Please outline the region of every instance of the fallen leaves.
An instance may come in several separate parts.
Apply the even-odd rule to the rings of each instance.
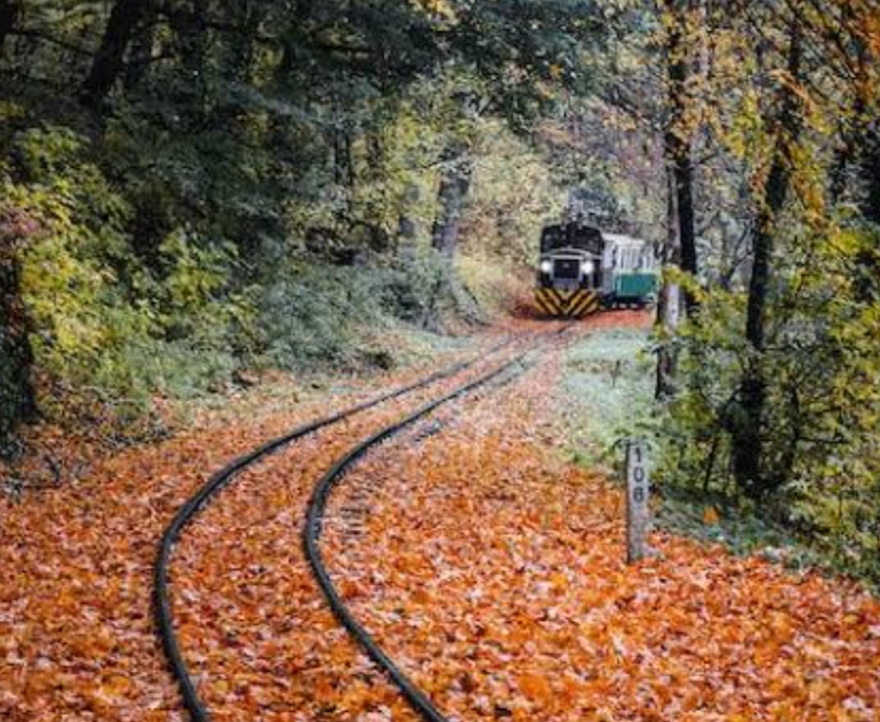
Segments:
[[[517,685],[519,690],[527,699],[547,705],[555,694],[548,679],[540,673],[529,672],[518,675],[517,680]]]
[[[725,720],[790,720],[867,722],[880,716],[880,644],[871,630],[880,619],[880,605],[854,585],[809,574],[794,576],[761,559],[741,559],[673,537],[654,535],[662,555],[633,568],[624,566],[621,495],[605,481],[568,466],[548,453],[540,438],[553,425],[564,400],[548,394],[554,368],[551,360],[502,393],[463,405],[462,417],[440,413],[442,433],[421,439],[416,430],[409,439],[385,447],[355,470],[331,502],[331,513],[365,498],[366,532],[349,538],[343,518],[329,530],[323,544],[336,579],[366,578],[371,588],[348,600],[359,619],[417,683],[431,690],[434,703],[452,718],[466,720]],[[406,613],[431,634],[416,633],[396,613],[401,597],[407,599]],[[432,560],[429,569],[408,561],[422,553]]]
[[[225,412],[216,420],[202,414],[198,425],[162,444],[129,449],[113,457],[88,456],[89,473],[74,457],[69,464],[83,473],[62,486],[31,495],[16,503],[0,498],[0,565],[4,575],[0,587],[0,718],[7,722],[38,722],[59,720],[182,721],[185,716],[152,625],[152,567],[160,534],[176,510],[206,479],[209,474],[229,460],[304,421],[326,414],[328,403],[340,408],[375,394],[377,389],[352,381],[347,396],[313,398],[293,408],[287,402],[240,415]],[[233,625],[226,626],[215,647],[201,652],[199,624],[212,612],[212,600],[205,599],[195,584],[192,609],[185,600],[175,608],[187,625],[187,648],[207,665],[218,656],[234,654],[245,648]],[[253,644],[249,659],[266,653],[266,665],[276,681],[289,668],[291,677],[298,675],[299,652],[284,645],[266,649]],[[234,702],[246,700],[257,708],[268,700],[261,675],[253,686],[236,677],[221,680],[220,693]],[[291,516],[290,497],[275,495],[271,507],[289,527],[298,527],[299,518]],[[246,585],[248,575],[260,575],[258,555],[246,570],[223,569],[222,577]],[[381,381],[380,386],[409,382],[426,371],[415,369]],[[62,437],[54,449],[73,458],[79,450]],[[285,559],[290,549],[270,546],[265,553]],[[281,623],[270,640],[283,639],[290,628]],[[362,429],[340,427],[341,441]],[[333,629],[335,623],[326,613],[319,630]],[[296,604],[300,593],[294,589],[288,602]],[[400,413],[401,405],[387,409],[386,414]],[[278,664],[278,657],[291,661],[288,666]],[[305,677],[298,682],[305,689],[310,682]]]
[[[720,516],[717,510],[714,507],[710,506],[706,507],[703,513],[703,524],[710,526],[718,525],[720,522]]]
[[[741,559],[673,537],[654,535],[662,555],[633,568],[623,564],[621,495],[602,479],[568,465],[551,449],[562,399],[553,394],[556,369],[552,356],[512,384],[462,400],[433,417],[431,434],[413,433],[368,455],[333,496],[322,545],[341,592],[395,660],[454,720],[611,722],[628,720],[868,722],[880,717],[880,606],[851,584],[810,574],[793,576],[762,559]],[[0,587],[0,716],[5,720],[183,720],[175,688],[165,669],[150,619],[150,576],[156,541],[175,508],[224,460],[291,426],[294,417],[274,414],[224,426],[222,433],[196,431],[155,448],[135,450],[101,463],[90,481],[46,493],[23,505],[4,505],[0,557],[7,575]],[[302,512],[317,476],[356,441],[439,391],[436,387],[305,440],[248,471],[207,508],[176,548],[171,572],[173,607],[186,659],[217,722],[254,718],[267,722],[415,720],[411,710],[338,625],[317,590],[301,551]],[[298,410],[299,417],[314,416],[322,409],[317,405]]]

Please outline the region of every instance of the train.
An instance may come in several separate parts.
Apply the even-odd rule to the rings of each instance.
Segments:
[[[544,226],[540,239],[540,258],[538,263],[535,296],[538,309],[541,314],[553,317],[578,318],[606,309],[622,307],[643,308],[655,303],[658,286],[659,269],[650,245],[646,241],[626,235],[604,232],[597,228],[580,222]]]

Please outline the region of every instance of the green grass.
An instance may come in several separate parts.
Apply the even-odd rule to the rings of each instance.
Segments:
[[[566,353],[562,391],[565,417],[569,431],[568,445],[576,460],[592,466],[609,466],[620,453],[616,451],[620,442],[627,437],[644,435],[650,421],[653,403],[653,364],[649,349],[649,335],[645,330],[601,330],[573,347]]]

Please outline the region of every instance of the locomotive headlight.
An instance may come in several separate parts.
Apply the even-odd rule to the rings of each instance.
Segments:
[[[589,260],[582,262],[581,267],[582,272],[586,275],[592,274],[595,269],[595,265],[593,261]]]
[[[543,260],[540,264],[540,271],[545,274],[550,274],[553,268],[551,260]]]

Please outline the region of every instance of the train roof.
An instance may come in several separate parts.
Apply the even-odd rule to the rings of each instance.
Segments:
[[[602,234],[605,241],[619,246],[643,246],[648,245],[648,242],[643,239],[638,238],[622,234],[603,232]]]

